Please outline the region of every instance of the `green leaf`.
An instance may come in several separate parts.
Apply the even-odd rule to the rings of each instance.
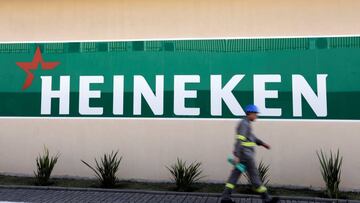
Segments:
[[[203,173],[203,172],[201,168],[202,163],[198,162],[194,162],[189,165],[184,161],[179,158],[178,157],[176,163],[170,166],[166,166],[172,177],[172,179],[175,183],[177,187],[177,190],[182,191],[188,191],[191,189],[192,185],[196,183],[202,179],[204,177],[200,175]]]
[[[57,154],[54,156],[50,156],[50,154],[48,149],[45,145],[43,154],[38,156],[35,161],[36,161],[36,166],[37,170],[33,172],[36,179],[36,183],[39,185],[49,185],[49,180],[52,172],[60,156],[61,155]]]
[[[110,154],[104,154],[100,159],[100,163],[96,158],[95,161],[95,167],[92,166],[86,162],[82,160],[81,161],[93,171],[98,179],[102,187],[109,188],[114,187],[117,181],[117,179],[116,175],[118,171],[120,163],[121,163],[122,157],[118,157],[118,151],[114,152],[113,150]]]
[[[321,149],[319,154],[318,150],[317,153],[316,151],[320,163],[321,169],[321,173],[326,186],[326,194],[331,198],[338,198],[339,192],[339,187],[341,180],[341,168],[343,159],[340,155],[339,148],[336,153],[333,153],[330,149],[330,154],[328,157]]]

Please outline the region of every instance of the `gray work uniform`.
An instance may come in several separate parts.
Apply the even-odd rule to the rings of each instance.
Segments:
[[[246,171],[255,190],[256,191],[262,194],[264,199],[268,199],[269,198],[267,194],[266,189],[262,184],[261,180],[259,176],[257,167],[256,167],[254,158],[255,156],[255,145],[262,145],[264,141],[262,141],[255,136],[252,131],[251,122],[246,118],[241,120],[236,130],[237,135],[236,138],[236,142],[234,148],[234,155],[240,159],[240,162],[246,166]],[[223,199],[230,199],[231,194],[242,172],[235,168],[231,170],[231,174],[226,184],[225,189],[222,196]]]

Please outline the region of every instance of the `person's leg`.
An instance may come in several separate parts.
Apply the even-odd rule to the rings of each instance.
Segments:
[[[262,199],[266,201],[270,201],[271,199],[269,195],[268,196],[267,188],[263,185],[261,180],[259,176],[257,167],[256,167],[254,159],[249,159],[246,164],[248,175],[253,186],[255,191],[261,195]]]
[[[228,179],[228,180],[225,185],[225,188],[222,194],[222,200],[225,201],[229,201],[231,200],[231,196],[232,192],[235,187],[238,180],[241,174],[241,172],[235,168],[231,171],[231,173]]]

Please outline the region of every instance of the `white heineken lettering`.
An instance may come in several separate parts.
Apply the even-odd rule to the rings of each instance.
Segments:
[[[303,76],[299,75],[292,75],[293,108],[293,116],[300,117],[302,116],[302,95],[318,117],[323,117],[327,116],[327,107],[326,82],[327,74],[318,74],[317,77],[317,96],[314,92]]]
[[[177,115],[193,115],[195,116],[200,114],[200,108],[194,108],[186,107],[185,104],[185,99],[188,98],[196,98],[197,96],[197,91],[195,90],[185,90],[185,84],[188,83],[199,83],[200,81],[200,76],[198,75],[175,75],[174,78],[174,113]]]
[[[113,114],[116,115],[123,115],[124,97],[124,76],[114,76],[113,79]]]
[[[101,107],[90,107],[90,98],[100,98],[101,94],[100,90],[90,90],[90,84],[95,83],[101,83],[100,84],[104,82],[104,77],[102,76],[80,76],[79,93],[79,113],[82,115],[102,115],[103,113],[103,108]]]
[[[44,115],[50,115],[51,113],[51,103],[52,99],[57,98],[59,99],[59,114],[61,115],[65,115],[69,114],[70,91],[70,76],[61,76],[60,79],[60,86],[59,90],[52,90],[52,77],[50,76],[41,76],[42,85],[41,92],[41,114]]]
[[[265,99],[270,98],[274,99],[278,98],[278,91],[276,90],[266,90],[265,85],[266,87],[266,83],[277,83],[281,82],[281,76],[279,75],[254,75],[254,104],[258,106],[260,110],[260,115],[267,116],[281,116],[282,114],[282,109],[280,108],[267,108],[265,104],[266,103]]]
[[[165,84],[165,75],[154,75],[154,82],[149,83],[149,79],[139,75],[132,76],[133,84],[125,83],[127,78],[122,75],[114,75],[108,80],[101,75],[95,76],[79,76],[79,95],[78,112],[82,115],[104,115],[104,108],[112,109],[112,114],[120,116],[125,115],[129,116],[134,115],[140,116],[144,115],[143,106],[145,101],[154,115],[159,116],[164,115],[164,105],[171,107],[173,112],[166,112],[180,116],[200,116],[202,111],[208,112],[212,116],[223,116],[223,102],[234,116],[241,116],[245,115],[244,111],[241,104],[245,105],[244,100],[248,102],[251,98],[245,98],[239,91],[239,86],[246,85],[245,78],[250,77],[243,74],[236,74],[224,83],[222,75],[209,75],[209,80],[203,80],[202,84],[200,75],[174,75],[172,79],[173,81],[173,98],[165,99],[165,88],[172,88],[171,84]],[[303,98],[314,112],[317,117],[327,117],[327,99],[326,74],[320,74],[316,75],[316,84],[317,88],[315,92],[302,75],[295,74],[290,76],[292,81],[290,89],[292,92],[292,115],[295,117],[303,117]],[[267,87],[267,84],[276,83],[278,88],[282,87],[282,76],[279,74],[254,74],[253,77],[253,92],[253,101],[260,108],[261,116],[279,117],[283,115],[283,109],[273,104],[271,108],[266,105],[268,100],[277,101],[279,94],[277,89],[272,86],[272,88]],[[59,90],[54,90],[52,76],[41,76],[41,115],[52,115],[52,103],[53,99],[59,99],[59,115],[70,115],[70,76],[60,76],[59,85]],[[91,100],[102,100],[100,87],[108,87],[109,83],[112,84],[112,106],[90,106]],[[130,100],[125,98],[125,84],[128,84],[126,91],[132,93],[132,105],[125,102]],[[198,91],[199,86],[203,90],[207,90],[208,99],[202,95],[198,98]],[[196,102],[196,105],[185,105],[189,101]],[[199,100],[204,101],[209,101],[209,104],[200,104]],[[203,89],[204,85],[209,85],[209,88]],[[109,91],[108,89],[105,95],[108,95]],[[285,88],[289,88],[287,83]],[[207,84],[203,81],[209,81]],[[248,83],[246,88],[249,88]],[[78,90],[71,90],[75,92]],[[129,108],[124,109],[125,106]]]
[[[233,90],[239,82],[243,79],[244,75],[234,75],[222,89],[222,76],[220,75],[211,75],[211,80],[210,84],[211,88],[211,96],[210,94],[211,100],[211,115],[216,116],[221,116],[222,114],[222,101],[225,101],[224,102],[232,113],[234,115],[240,116],[246,114],[235,97],[232,92]]]
[[[155,115],[161,115],[163,114],[164,84],[164,76],[162,75],[157,75],[156,78],[156,88],[155,95],[152,91],[152,90],[147,82],[143,76],[134,76],[134,80],[133,103],[134,106],[133,111],[134,115],[141,115],[142,111],[141,106],[142,108],[142,95]]]

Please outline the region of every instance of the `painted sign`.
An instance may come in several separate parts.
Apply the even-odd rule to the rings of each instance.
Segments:
[[[205,40],[124,41],[112,42],[25,43],[0,44],[0,117],[86,117],[90,116],[101,117],[159,117],[222,118],[236,118],[244,115],[244,107],[252,102],[260,107],[262,117],[269,118],[296,119],[360,119],[360,110],[357,106],[360,102],[360,37],[334,37],[330,38],[231,39]]]

